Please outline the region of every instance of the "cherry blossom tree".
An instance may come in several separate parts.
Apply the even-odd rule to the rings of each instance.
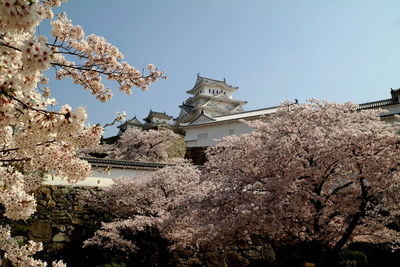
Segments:
[[[225,137],[215,146],[208,149],[207,153],[208,161],[201,181],[213,184],[205,198],[199,202],[193,201],[188,209],[179,210],[169,217],[175,220],[174,227],[168,235],[183,245],[224,245],[236,239],[247,239],[250,243],[252,235],[265,237],[276,246],[315,241],[332,248],[332,253],[336,253],[351,241],[390,242],[395,246],[400,240],[399,233],[387,227],[395,216],[399,216],[399,187],[400,137],[398,133],[398,124],[387,124],[381,121],[376,110],[358,111],[357,106],[350,103],[340,104],[312,100],[304,105],[295,105],[283,104],[277,112],[264,120],[251,123],[255,131],[246,135]]]
[[[169,129],[153,130],[129,129],[123,133],[118,141],[114,145],[106,144],[102,144],[97,146],[82,150],[82,153],[89,155],[92,154],[106,154],[109,158],[138,161],[157,162],[180,163],[184,162],[184,158],[173,158],[168,154],[168,150],[181,136]]]
[[[102,77],[116,81],[119,85],[120,90],[129,95],[133,86],[145,90],[151,83],[164,76],[163,72],[158,71],[152,63],[147,66],[148,73],[146,76],[123,60],[123,56],[117,48],[107,42],[104,38],[94,35],[85,36],[82,26],[74,26],[65,14],[58,14],[54,20],[52,8],[60,5],[64,0],[0,0],[0,202],[5,208],[5,216],[15,220],[28,218],[35,210],[36,205],[31,191],[40,185],[46,173],[51,172],[67,179],[71,182],[78,181],[88,176],[90,172],[90,164],[76,157],[77,150],[97,144],[103,131],[101,126],[85,126],[87,116],[84,108],[80,107],[73,111],[67,104],[57,110],[53,107],[56,99],[50,98],[51,90],[46,86],[48,79],[43,73],[51,67],[57,70],[56,79],[62,79],[68,77],[88,91],[101,101],[108,101],[112,95],[110,89],[106,88],[102,82]],[[6,257],[18,266],[27,266],[13,260],[23,255],[30,255],[36,245],[18,249],[9,250],[9,243],[0,243],[0,250],[7,251]],[[51,19],[53,41],[39,34],[34,31],[43,19]],[[0,231],[4,236],[8,233],[5,228],[0,227]],[[9,252],[21,254],[12,256]]]
[[[143,247],[143,240],[137,237],[144,233],[154,232],[158,233],[158,238],[163,239],[167,245],[170,241],[166,234],[171,227],[168,219],[171,212],[186,204],[187,199],[199,199],[204,197],[203,193],[207,192],[207,188],[199,186],[200,182],[200,172],[195,166],[188,164],[178,165],[168,166],[156,172],[148,179],[134,179],[124,178],[116,180],[116,183],[106,190],[101,192],[97,192],[94,196],[89,196],[89,203],[100,212],[105,212],[113,214],[114,221],[109,223],[104,223],[101,229],[95,232],[95,236],[85,242],[84,246],[95,246],[107,251],[111,251],[114,253],[122,253],[125,255],[134,255],[139,251],[146,251]],[[150,247],[150,252],[155,258],[157,244]],[[151,239],[148,234],[146,239]],[[206,182],[201,184],[205,186]]]

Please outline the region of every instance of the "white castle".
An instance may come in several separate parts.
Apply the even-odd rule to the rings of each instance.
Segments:
[[[242,120],[253,120],[264,116],[268,116],[276,111],[276,107],[269,107],[255,110],[245,111],[243,107],[248,102],[235,99],[231,95],[240,88],[228,84],[225,79],[221,80],[217,80],[203,77],[198,74],[193,88],[185,92],[191,95],[179,106],[180,110],[178,117],[174,119],[174,125],[186,131],[185,140],[187,147],[207,147],[215,144],[216,140],[228,135],[238,135],[254,131]],[[385,110],[381,115],[382,119],[388,121],[395,120],[395,115],[400,113],[400,89],[391,89],[391,98],[360,104],[358,109],[374,109],[379,108]],[[140,128],[145,129],[156,128],[160,126],[172,126],[171,121],[172,117],[165,113],[157,112],[150,110],[149,114],[144,120],[146,124],[142,124],[136,117],[119,126],[120,130],[120,134],[128,128]],[[298,102],[294,99],[293,104]]]
[[[185,140],[188,149],[206,148],[216,143],[216,140],[229,135],[238,135],[250,132],[254,130],[242,120],[252,120],[272,115],[276,111],[277,107],[270,107],[256,110],[244,111],[243,106],[248,102],[233,99],[231,94],[239,88],[227,84],[225,80],[221,81],[202,77],[198,75],[194,87],[186,92],[192,95],[180,106],[181,110],[179,115],[175,120],[175,124],[186,131]],[[82,186],[109,186],[114,182],[109,178],[123,176],[140,178],[140,179],[148,177],[153,172],[167,165],[166,164],[156,163],[135,162],[119,160],[91,158],[85,158],[93,167],[91,176],[84,181],[78,184]],[[389,122],[398,120],[396,115],[400,115],[400,89],[391,89],[391,98],[359,104],[359,110],[372,109],[381,109],[380,117],[384,120]],[[137,128],[142,129],[170,125],[170,120],[173,118],[164,112],[163,113],[150,110],[149,114],[144,120],[144,124],[135,117],[118,126],[120,130],[120,134],[126,130],[132,128]],[[59,177],[49,176],[44,183],[51,185],[71,185]],[[298,104],[296,99],[292,104]],[[109,173],[104,171],[105,168]]]

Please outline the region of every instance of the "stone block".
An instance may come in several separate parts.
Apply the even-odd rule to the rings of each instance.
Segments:
[[[51,240],[52,236],[52,230],[51,223],[48,221],[44,221],[40,220],[32,223],[30,227],[29,236],[31,240],[37,241],[46,242]]]

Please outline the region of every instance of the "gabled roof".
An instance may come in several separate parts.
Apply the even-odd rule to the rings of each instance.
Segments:
[[[187,93],[190,94],[194,93],[196,88],[203,83],[213,85],[221,85],[230,91],[235,91],[239,88],[237,87],[232,86],[228,84],[227,84],[225,79],[221,81],[222,80],[217,80],[204,77],[203,77],[198,74],[197,73],[197,78],[195,84],[192,89],[188,90]]]
[[[207,122],[215,121],[215,119],[210,116],[206,115],[203,110],[200,115],[193,121],[190,123],[188,124],[197,124]]]
[[[143,126],[143,123],[140,122],[136,117],[136,116],[132,118],[133,119],[128,120],[121,124],[122,125],[117,126],[117,128],[122,128],[126,126],[127,125],[142,126]]]
[[[145,120],[143,121],[150,122],[151,117],[157,117],[167,119],[169,120],[173,118],[173,117],[166,114],[166,112],[160,113],[162,112],[157,112],[150,110],[150,111],[147,117],[143,119]]]
[[[240,105],[236,105],[233,109],[232,107],[231,111],[239,110],[237,111],[242,112],[244,111],[242,107],[242,105],[238,104]]]

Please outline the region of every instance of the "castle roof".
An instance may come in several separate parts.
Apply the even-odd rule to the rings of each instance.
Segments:
[[[179,108],[183,109],[185,112],[190,113],[194,107],[195,106],[192,106],[187,104],[183,104],[179,106]]]
[[[227,84],[225,79],[223,80],[217,80],[209,78],[203,77],[198,74],[197,77],[195,84],[193,88],[187,91],[188,94],[193,94],[196,90],[199,85],[203,84],[214,85],[218,85],[223,86],[226,90],[231,91],[235,91],[239,88],[231,85]]]

